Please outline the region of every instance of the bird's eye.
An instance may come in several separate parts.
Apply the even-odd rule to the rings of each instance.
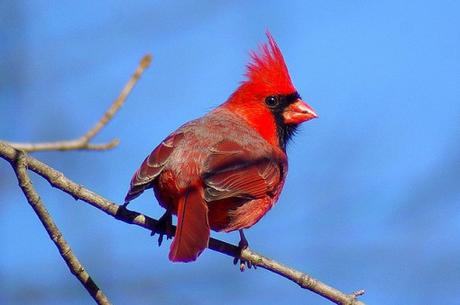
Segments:
[[[274,107],[278,105],[279,101],[278,97],[276,96],[267,96],[265,100],[265,104],[270,107]]]

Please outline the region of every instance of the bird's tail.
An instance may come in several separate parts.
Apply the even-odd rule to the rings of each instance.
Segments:
[[[208,218],[208,209],[201,190],[194,188],[188,190],[183,197],[179,200],[177,212],[178,222],[174,239],[171,245],[169,256],[169,259],[174,262],[185,262],[194,261],[208,245],[210,234],[210,228]]]

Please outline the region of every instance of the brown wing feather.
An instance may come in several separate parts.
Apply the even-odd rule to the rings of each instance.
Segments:
[[[277,189],[281,176],[280,166],[277,161],[267,156],[253,156],[256,154],[245,149],[240,145],[234,142],[223,141],[215,147],[207,162],[207,172],[204,179],[206,187],[205,192],[205,197],[208,202],[234,197],[252,199],[268,196]]]
[[[143,162],[140,167],[135,173],[132,178],[129,190],[125,198],[125,203],[127,203],[138,196],[146,189],[152,187],[152,182],[161,172],[167,163],[171,155],[178,143],[183,138],[183,134],[180,133],[171,135],[159,144]]]

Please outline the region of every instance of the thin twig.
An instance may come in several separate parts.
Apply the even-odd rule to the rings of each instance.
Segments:
[[[108,200],[101,196],[68,179],[62,174],[49,166],[30,156],[25,156],[28,168],[41,176],[45,179],[53,186],[71,195],[76,199],[80,199],[101,210],[109,215],[127,223],[134,224],[147,229],[152,230],[156,229],[157,220],[137,212],[129,210]],[[345,294],[306,274],[283,265],[256,253],[248,249],[241,251],[238,247],[216,239],[211,238],[209,244],[209,248],[215,251],[250,262],[252,265],[259,266],[275,273],[279,274],[303,287],[324,297],[337,304],[348,305],[364,305],[364,303],[356,299],[359,294]],[[15,162],[16,158],[18,152],[12,147],[5,143],[0,142],[0,157],[10,162]]]
[[[110,107],[91,129],[87,131],[84,135],[79,138],[72,140],[58,141],[54,142],[32,143],[20,143],[6,142],[16,148],[27,152],[46,151],[52,151],[56,150],[60,151],[73,150],[107,150],[113,148],[119,144],[119,139],[112,139],[109,143],[95,144],[91,144],[90,142],[113,117],[122,106],[130,93],[146,68],[150,65],[152,59],[151,55],[145,55],[140,62],[136,70],[124,87],[117,99],[114,100]]]
[[[62,257],[70,270],[77,278],[96,302],[101,305],[110,305],[111,303],[100,288],[96,284],[77,258],[73,253],[69,245],[56,225],[46,209],[43,202],[34,188],[27,171],[27,156],[22,152],[18,152],[16,160],[10,162],[14,169],[18,180],[19,185],[23,192],[27,200],[39,218],[46,230],[48,234],[58,249]]]

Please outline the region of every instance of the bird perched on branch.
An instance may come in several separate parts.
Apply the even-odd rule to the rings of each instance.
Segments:
[[[138,196],[147,189],[152,187],[159,204],[167,210],[160,220],[160,225],[169,225],[172,221],[172,215],[177,215],[177,227],[168,258],[175,262],[193,262],[208,245],[211,230],[228,232],[240,229],[240,247],[248,246],[243,231],[258,222],[272,207],[279,198],[286,176],[288,168],[286,146],[299,124],[317,117],[313,109],[303,101],[292,83],[281,52],[271,34],[267,32],[268,43],[262,45],[258,52],[251,52],[251,60],[247,67],[246,79],[224,103],[202,117],[191,121],[183,125],[161,142],[143,162],[132,178],[129,190],[125,199],[125,205]]]

